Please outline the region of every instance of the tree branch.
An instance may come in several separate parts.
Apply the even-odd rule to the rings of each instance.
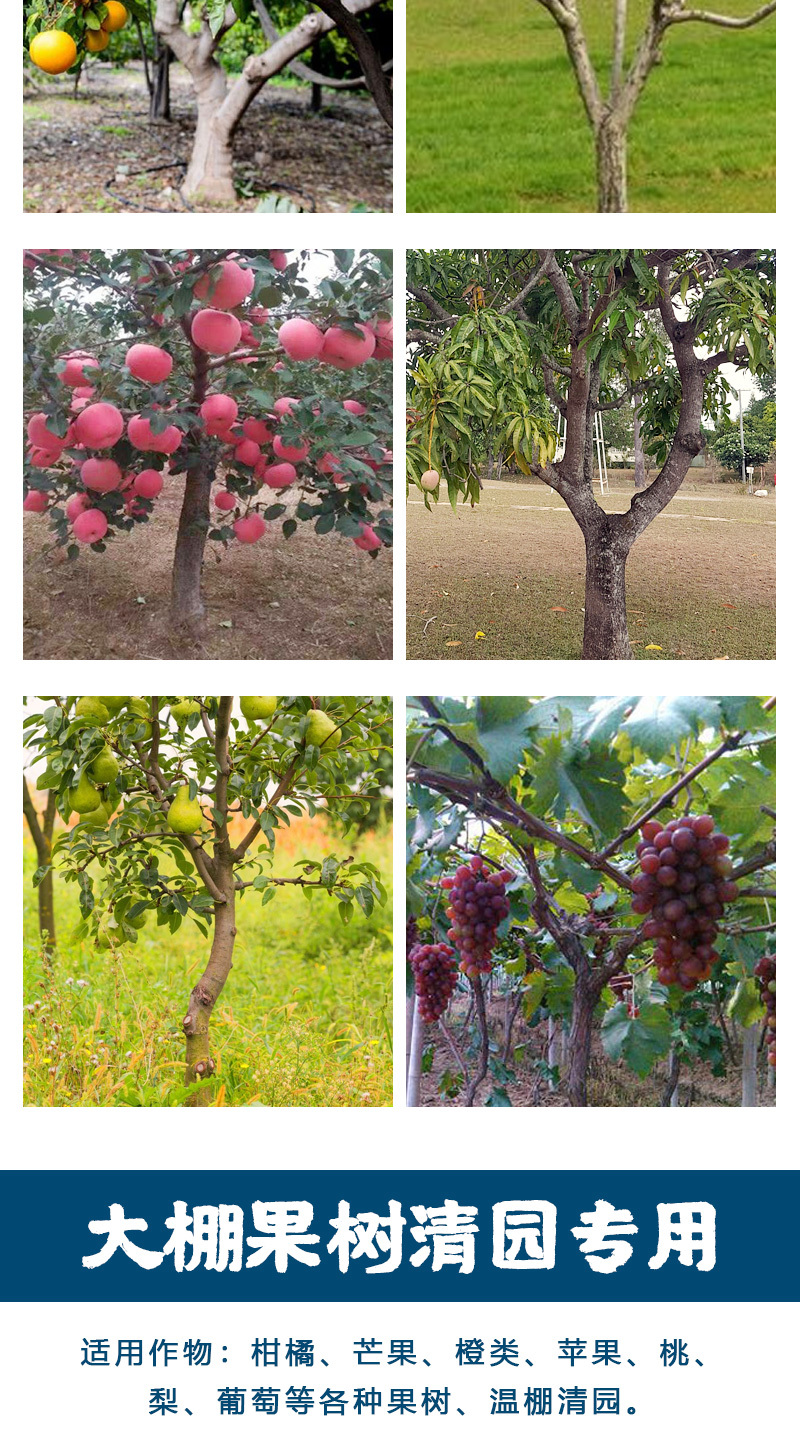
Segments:
[[[770,2],[761,6],[749,16],[740,18],[726,16],[700,10],[678,11],[668,13],[665,19],[667,25],[671,25],[690,22],[699,22],[732,29],[743,29],[753,26],[776,12],[777,0],[770,0]]]

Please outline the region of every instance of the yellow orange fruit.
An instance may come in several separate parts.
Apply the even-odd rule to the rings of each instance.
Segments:
[[[121,30],[126,24],[129,17],[125,5],[115,0],[106,0],[107,15],[102,22],[102,29],[108,32],[115,32]]]
[[[33,63],[45,72],[52,75],[60,74],[70,69],[77,59],[77,48],[71,36],[64,31],[58,30],[41,31],[30,43],[29,55]]]
[[[104,30],[95,31],[86,29],[85,38],[85,44],[87,52],[92,53],[98,53],[104,51],[107,47],[110,41],[110,35]]]

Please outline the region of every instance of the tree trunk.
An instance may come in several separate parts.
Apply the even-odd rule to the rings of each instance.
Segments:
[[[212,1012],[223,989],[232,965],[236,933],[234,877],[231,859],[220,872],[216,881],[225,898],[225,903],[215,905],[213,942],[205,971],[191,993],[187,1012],[183,1020],[186,1056],[185,1081],[186,1086],[202,1083],[214,1075],[216,1068],[210,1054],[209,1025]],[[199,1086],[187,1105],[198,1106],[209,1105],[210,1088]]]
[[[744,1029],[742,1036],[742,1084],[741,1107],[752,1107],[757,1106],[757,1059],[760,1037],[760,1027],[757,1023]]]
[[[151,123],[164,123],[171,121],[170,69],[172,58],[171,50],[159,40],[157,41],[150,101],[150,110],[149,117]]]
[[[419,1014],[416,995],[413,1000],[413,1008],[408,1059],[406,1101],[407,1107],[418,1107],[420,1099],[421,1073],[421,1065],[424,1042],[425,1027],[422,1019]]]
[[[625,133],[613,116],[604,118],[597,127],[595,137],[598,213],[627,213],[627,143]]]
[[[204,471],[195,469],[187,474],[174,554],[172,585],[172,617],[183,625],[192,625],[202,618],[204,611],[201,588],[204,552],[209,525],[210,480]]]
[[[48,791],[47,804],[40,822],[26,780],[23,775],[23,812],[36,848],[39,869],[50,865],[52,854],[52,841],[56,810],[56,791]],[[50,963],[56,945],[56,936],[54,906],[54,891],[52,869],[48,867],[48,871],[39,884],[37,889],[39,930],[43,958]]]
[[[584,530],[586,557],[584,636],[582,658],[602,660],[632,659],[632,652],[627,629],[625,575],[628,547],[609,519],[601,513]]]
[[[588,1073],[591,1050],[592,1023],[598,995],[592,987],[587,973],[580,968],[577,973],[573,996],[573,1008],[569,1039],[569,1068],[566,1083],[570,1106],[588,1106]]]
[[[187,198],[222,204],[233,203],[236,197],[233,175],[233,136],[235,127],[221,112],[227,93],[227,79],[221,67],[213,58],[208,58],[202,66],[195,68],[192,74],[197,103],[197,118],[192,154],[182,191]]]
[[[643,490],[646,485],[646,473],[642,440],[641,425],[639,414],[641,399],[638,395],[633,398],[634,467],[634,486],[636,491]]]

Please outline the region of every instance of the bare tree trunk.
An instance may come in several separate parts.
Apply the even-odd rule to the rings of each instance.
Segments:
[[[605,213],[627,213],[627,141],[625,132],[613,114],[604,116],[595,131],[595,142],[598,212]]]
[[[637,491],[645,489],[646,484],[646,475],[642,437],[641,424],[639,414],[641,402],[640,396],[636,395],[633,400],[634,465],[634,486]]]
[[[201,619],[204,613],[202,594],[202,582],[203,560],[209,525],[209,504],[211,485],[209,477],[204,471],[195,469],[187,474],[173,560],[171,613],[174,619],[181,624],[192,625]]]
[[[472,980],[474,995],[474,1003],[480,1037],[480,1047],[477,1072],[465,1089],[464,1105],[470,1107],[474,1105],[474,1100],[479,1087],[485,1078],[488,1070],[489,1048],[489,1038],[484,991],[479,975]]]
[[[633,658],[627,629],[625,571],[628,549],[608,518],[601,513],[584,528],[586,557],[584,637],[582,655],[583,659],[612,660]]]
[[[588,1073],[591,1051],[591,1038],[594,1011],[598,1000],[598,992],[593,988],[588,972],[579,967],[576,973],[573,997],[573,1008],[569,1039],[569,1068],[566,1083],[570,1106],[588,1106]]]
[[[408,1107],[418,1107],[420,1099],[421,1065],[424,1040],[424,1024],[422,1019],[419,1015],[418,1002],[415,995],[413,1002],[414,1006],[409,1051],[409,1062],[407,1080],[407,1096],[406,1101]]]
[[[36,849],[39,868],[47,867],[47,872],[40,881],[37,888],[39,929],[43,957],[49,962],[55,950],[56,938],[53,877],[50,865],[52,854],[52,840],[56,810],[56,793],[52,790],[48,791],[47,804],[40,821],[26,780],[23,774],[23,812]]]
[[[149,117],[151,123],[166,123],[171,121],[170,69],[172,60],[172,53],[168,47],[157,40],[150,97],[150,106]]]
[[[225,903],[215,905],[213,942],[206,968],[191,993],[187,1011],[182,1024],[184,1030],[186,1059],[185,1084],[190,1087],[211,1078],[216,1070],[210,1051],[209,1028],[211,1015],[232,967],[234,946],[236,935],[234,878],[232,862],[229,858],[219,873],[216,881],[221,892],[225,897]],[[210,1088],[200,1086],[190,1100],[189,1106],[207,1106],[210,1099]]]
[[[761,1030],[758,1023],[744,1029],[742,1039],[742,1084],[741,1107],[755,1107],[757,1103],[757,1059]]]

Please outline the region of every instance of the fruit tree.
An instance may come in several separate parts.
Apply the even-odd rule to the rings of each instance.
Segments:
[[[25,34],[30,61],[47,75],[57,75],[81,66],[86,56],[103,53],[113,44],[113,36],[126,27],[131,17],[138,22],[149,20],[147,0],[126,0],[125,5],[118,0],[31,0],[25,7]]]
[[[145,251],[80,252],[47,250],[25,252],[27,454],[24,508],[48,517],[54,539],[73,559],[84,549],[110,556],[117,541],[151,519],[164,485],[180,483],[183,496],[172,570],[172,614],[176,622],[195,623],[202,615],[201,577],[209,542],[218,552],[261,540],[275,521],[288,539],[302,522],[312,521],[319,535],[336,532],[372,554],[391,541],[391,275],[388,255],[348,250],[316,256],[272,251],[240,254]]]
[[[703,443],[702,419],[714,422],[725,413],[731,388],[722,371],[724,364],[762,375],[772,373],[775,325],[775,253],[756,250],[414,251],[408,257],[410,372],[408,474],[428,505],[437,499],[441,475],[454,508],[459,495],[475,504],[481,495],[478,456],[488,445],[560,495],[580,528],[586,551],[584,659],[631,658],[625,599],[625,563],[636,540],[676,495]],[[643,443],[659,469],[646,489],[634,492],[627,512],[606,512],[592,493],[594,416],[636,398]],[[567,426],[564,450],[556,461],[556,416]]]
[[[236,935],[236,899],[259,896],[266,906],[284,884],[299,885],[312,901],[318,892],[336,900],[344,923],[358,910],[367,918],[386,897],[375,866],[329,855],[320,862],[305,861],[294,878],[277,878],[269,873],[276,844],[292,816],[324,810],[346,832],[381,788],[380,751],[391,744],[391,701],[382,697],[238,697],[163,697],[58,697],[24,722],[25,743],[45,765],[37,785],[54,791],[59,812],[69,826],[55,841],[51,859],[65,880],[78,882],[86,936],[94,940],[98,957],[134,941],[148,914],[155,914],[158,927],[171,934],[189,917],[212,947],[180,1021],[185,1037],[185,1081],[195,1105],[208,1102],[219,1061],[212,1048],[210,1020],[232,967]]]
[[[743,15],[720,14],[685,4],[685,0],[646,0],[644,21],[637,39],[631,46],[628,42],[628,0],[612,0],[613,18],[612,47],[607,89],[604,94],[601,74],[591,56],[581,17],[581,0],[537,0],[540,5],[549,12],[560,29],[593,139],[595,152],[598,212],[627,212],[627,135],[635,110],[652,70],[663,61],[663,45],[672,26],[699,23],[739,31],[747,29],[776,13],[777,0],[772,0]]]
[[[746,1027],[762,1018],[774,1032],[774,957],[769,961],[774,931],[774,701],[743,697],[564,697],[416,698],[410,701],[407,727],[409,824],[408,913],[414,922],[407,941],[418,1019],[438,1023],[458,984],[469,993],[476,1031],[470,1054],[440,1025],[459,1072],[447,1078],[443,1093],[471,1105],[489,1072],[494,1077],[491,1105],[510,1105],[503,1089],[512,1079],[512,1025],[520,1009],[529,1028],[554,1015],[569,1021],[566,1087],[571,1105],[588,1105],[592,1035],[600,1035],[606,1053],[645,1078],[660,1058],[721,1055],[731,1019]],[[487,1021],[486,988],[495,978],[507,992],[506,1054],[493,1050]]]

